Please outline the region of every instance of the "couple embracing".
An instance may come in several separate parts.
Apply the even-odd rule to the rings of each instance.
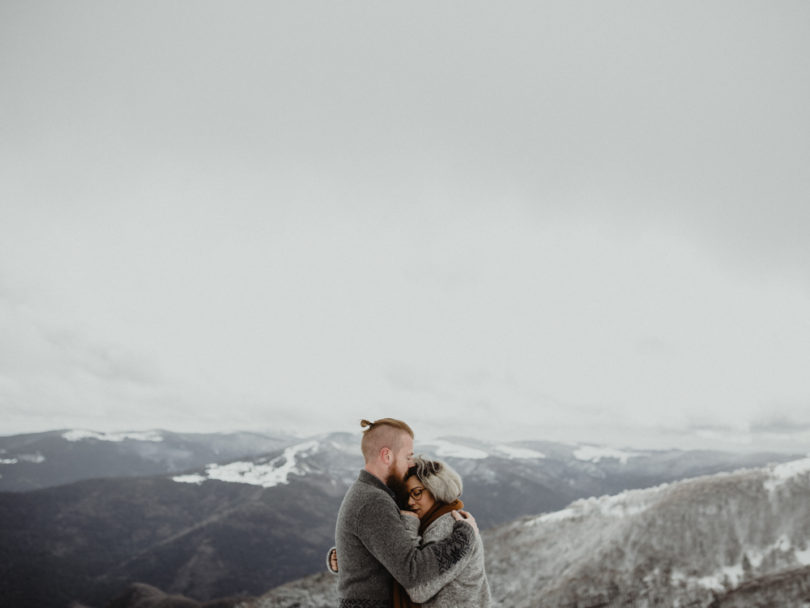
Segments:
[[[474,518],[462,509],[460,476],[445,463],[413,457],[413,431],[406,423],[389,417],[372,422],[361,421],[365,429],[361,443],[365,466],[345,496],[338,515],[336,530],[336,551],[330,553],[331,569],[338,572],[339,608],[406,608],[420,605],[433,608],[489,608],[491,601],[484,568],[483,546]]]

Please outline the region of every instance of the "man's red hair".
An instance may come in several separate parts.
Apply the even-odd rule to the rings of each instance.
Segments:
[[[380,450],[387,447],[395,453],[400,449],[402,434],[407,433],[413,440],[414,434],[410,426],[403,421],[391,418],[383,418],[373,422],[363,419],[360,427],[368,427],[363,433],[361,447],[366,464],[379,454]]]

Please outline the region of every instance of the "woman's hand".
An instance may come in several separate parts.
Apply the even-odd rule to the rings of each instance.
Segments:
[[[479,530],[474,517],[468,512],[463,510],[455,510],[451,512],[453,518],[457,521],[464,521],[472,526],[476,534],[478,534]]]
[[[329,570],[333,573],[337,574],[339,570],[338,565],[337,552],[335,547],[332,547],[328,553],[327,560],[327,565]]]

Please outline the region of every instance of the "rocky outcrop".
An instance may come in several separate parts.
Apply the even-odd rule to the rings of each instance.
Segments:
[[[710,608],[766,608],[810,605],[810,566],[759,578],[746,582],[719,598],[711,604]]]

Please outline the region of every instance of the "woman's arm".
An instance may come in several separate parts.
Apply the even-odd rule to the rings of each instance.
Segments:
[[[434,543],[422,546],[416,544],[414,534],[419,524],[418,519],[409,514],[402,515],[391,500],[373,500],[364,504],[358,516],[357,527],[358,538],[369,552],[406,589],[420,583],[438,578],[471,551],[477,538],[477,528],[472,518],[466,521],[452,521],[452,530],[448,536]]]
[[[434,596],[446,585],[460,574],[470,561],[473,551],[467,551],[455,561],[437,577],[419,582],[406,588],[407,593],[415,603],[424,603]],[[434,521],[423,534],[423,547],[427,547],[435,543],[442,542],[452,534],[456,520],[450,513]]]

